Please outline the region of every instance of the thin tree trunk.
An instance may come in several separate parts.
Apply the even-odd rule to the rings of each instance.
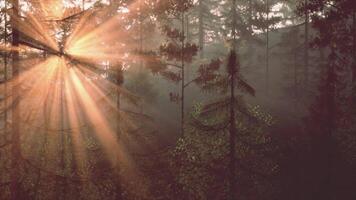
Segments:
[[[121,115],[120,111],[121,107],[121,98],[120,100],[121,94],[121,87],[123,86],[124,80],[122,65],[121,63],[118,67],[117,72],[116,82],[117,84],[117,97],[116,101],[117,113],[116,134],[119,140],[120,140],[122,135],[121,126]],[[123,193],[121,179],[120,168],[121,170],[120,162],[118,162],[118,168],[116,174],[117,177],[116,178],[115,184],[116,188],[116,195],[115,199],[117,200],[121,200],[123,199],[122,194]]]
[[[229,183],[230,181],[230,192],[229,200],[236,200],[236,173],[235,175],[236,167],[235,165],[236,161],[236,153],[235,149],[236,135],[237,133],[235,121],[236,121],[235,116],[235,77],[236,73],[235,66],[236,68],[236,63],[233,63],[232,69],[230,69],[231,82],[230,89],[230,116],[229,145],[229,153],[230,161],[229,165],[230,177]],[[237,59],[236,50],[236,40],[237,36],[236,29],[237,18],[236,7],[236,0],[233,0],[232,8],[233,13],[232,28],[233,44],[233,48],[230,56],[235,56]],[[236,55],[231,55],[234,54]],[[236,62],[236,58],[235,61]]]
[[[117,108],[116,119],[117,123],[116,124],[116,135],[118,139],[119,140],[120,140],[122,135],[121,126],[121,105],[121,87],[123,86],[124,80],[123,68],[122,63],[116,63],[116,68],[117,66],[116,73],[116,110]],[[123,198],[123,191],[121,179],[121,168],[119,160],[117,162],[117,169],[114,169],[114,175],[117,177],[114,177],[115,191],[115,200],[122,200]],[[115,6],[113,0],[109,1],[110,6]],[[111,64],[113,63],[109,63],[109,68],[114,66]]]
[[[266,0],[266,16],[267,20],[266,25],[266,62],[266,93],[268,96],[269,92],[269,60],[269,53],[270,55],[269,48],[269,16],[270,11],[269,6],[269,0]]]
[[[139,17],[140,24],[139,25],[139,31],[140,52],[142,55],[143,51],[143,20],[144,22],[143,15],[143,9],[142,2],[144,1],[140,0],[139,3],[140,14]],[[143,62],[141,58],[140,60],[140,70],[144,69],[143,68]]]
[[[4,65],[4,92],[3,99],[4,97],[3,105],[5,109],[4,110],[4,134],[7,135],[8,131],[8,117],[7,98],[8,94],[7,96],[7,75],[8,71],[7,66],[7,61],[8,55],[6,51],[4,51],[4,57],[3,55]],[[8,45],[7,44],[7,16],[6,12],[2,12],[4,13],[4,46]],[[7,10],[7,1],[5,1],[4,4],[4,10]],[[0,177],[0,182],[2,182],[4,181],[4,177]]]
[[[182,22],[182,32],[181,47],[182,45],[181,54],[181,68],[182,66],[181,73],[182,78],[181,85],[182,83],[181,88],[181,136],[184,137],[184,113],[185,106],[184,102],[185,98],[185,58],[184,48],[185,50],[185,37],[184,18],[185,14],[183,10],[181,18]]]
[[[253,29],[252,25],[253,13],[253,7],[252,0],[249,0],[249,10],[248,8],[249,16],[249,30],[252,34]]]
[[[333,147],[332,143],[333,139],[332,137],[336,127],[336,93],[336,67],[337,65],[335,59],[336,52],[335,51],[335,47],[331,46],[331,56],[334,58],[328,62],[327,67],[325,84],[323,94],[324,92],[325,97],[321,100],[324,105],[322,109],[326,110],[321,118],[327,123],[319,122],[320,130],[314,138],[313,149],[315,152],[314,170],[317,175],[317,181],[314,186],[315,189],[314,194],[314,199],[333,199],[331,174],[332,172],[332,155]]]
[[[200,54],[200,58],[204,58],[205,43],[204,39],[205,39],[204,20],[204,7],[203,0],[199,0],[199,42]]]
[[[249,57],[248,62],[248,66],[251,66],[252,64],[253,59],[252,58],[253,52],[253,48],[252,43],[253,45],[253,38],[252,40],[253,34],[253,22],[252,24],[253,18],[253,7],[252,0],[249,0],[248,3],[248,16],[249,14],[248,23],[248,31],[249,33],[247,43],[248,41],[248,50],[247,50]]]
[[[234,91],[235,87],[235,73],[234,71],[231,75],[231,84],[230,109],[230,133],[229,144],[230,150],[229,148],[230,156],[230,200],[235,200],[236,198],[236,193],[235,189],[236,187],[236,176],[235,172],[236,168],[235,164],[236,158],[235,146],[236,146],[235,142],[237,133],[235,121],[236,121],[235,116],[235,95]],[[236,54],[236,52],[232,50],[232,53]]]
[[[185,20],[186,28],[186,42],[190,43],[190,27],[189,18],[189,14],[186,14]],[[192,69],[190,64],[188,62],[186,65],[187,68],[185,72],[185,79],[187,80],[191,80]]]
[[[328,117],[327,121],[330,123],[327,123],[327,128],[323,146],[325,148],[321,148],[327,151],[322,153],[325,155],[325,183],[324,181],[325,186],[324,191],[325,191],[325,195],[323,199],[328,200],[333,199],[332,186],[332,162],[333,152],[332,154],[333,148],[333,134],[336,128],[336,89],[335,74],[337,73],[335,67],[336,69],[336,62],[331,66],[329,78],[330,79],[335,81],[329,81],[330,86],[330,98],[328,98],[329,105],[328,106]]]
[[[143,0],[140,0],[139,3],[139,7],[140,11],[139,18],[140,23],[139,24],[139,44],[140,54],[144,55],[143,54],[143,24],[144,20],[143,15],[143,4],[142,6]],[[143,60],[141,57],[139,68],[137,74],[143,73]],[[140,113],[143,114],[144,107],[144,103],[141,103],[140,108]],[[136,84],[136,90],[138,91],[139,88],[137,87],[138,85]]]
[[[12,91],[13,99],[11,99],[17,103],[13,103],[12,118],[12,143],[11,152],[12,156],[11,167],[11,183],[10,187],[11,197],[12,200],[17,200],[22,198],[21,195],[20,177],[20,173],[19,166],[21,166],[20,161],[21,156],[20,141],[20,132],[19,128],[20,124],[19,125],[20,113],[20,107],[19,109],[20,104],[18,79],[19,77],[19,53],[16,51],[12,51],[12,62],[13,84]],[[11,22],[12,28],[12,47],[19,47],[19,33],[12,18]],[[16,18],[19,14],[19,5],[18,0],[12,0],[13,14]]]
[[[353,25],[352,29],[353,47],[352,54],[353,58],[352,63],[352,82],[352,102],[355,102],[356,100],[356,11],[353,11],[353,17],[352,15]]]
[[[39,168],[37,172],[38,174],[37,173],[36,181],[34,185],[34,197],[36,198],[38,194],[41,180],[42,176],[42,172],[40,169],[47,163],[47,159],[46,150],[48,147],[48,129],[49,131],[48,122],[48,101],[49,93],[47,92],[44,102],[43,108],[44,126],[43,142],[42,144],[43,144],[38,153],[40,160]],[[42,158],[43,156],[43,164],[42,161],[41,156]],[[49,82],[45,83],[48,84],[48,83]]]
[[[190,21],[189,14],[186,14],[185,18],[186,30],[186,42],[191,42],[191,38],[190,27]]]
[[[64,98],[65,100],[64,93],[64,87],[65,89],[64,82],[64,74],[63,69],[64,68],[60,67],[60,76],[59,74],[60,82],[60,123],[60,149],[61,147],[60,156],[60,171],[64,174],[65,174],[66,168],[66,135],[64,131],[64,113],[65,105]],[[58,187],[58,192],[59,192],[57,196],[58,199],[66,199],[66,195],[67,187],[66,179],[59,179],[58,181],[60,185],[60,191]]]
[[[7,85],[8,77],[8,55],[6,51],[4,53],[4,102],[5,106],[4,117],[4,132],[7,133],[7,121],[8,115],[7,110],[8,112],[7,105],[7,95],[8,83]],[[4,42],[5,48],[7,45],[7,26],[8,24],[7,19],[7,15],[5,11],[4,14]],[[5,1],[4,4],[4,9],[7,10],[7,1]]]
[[[308,9],[305,9],[305,25],[304,42],[304,76],[305,80],[304,83],[306,89],[308,87],[309,77],[309,13]],[[308,0],[305,0],[305,5],[309,4],[308,3]]]
[[[117,136],[120,137],[121,133],[121,129],[120,124],[119,126],[121,120],[120,111],[121,105],[121,101],[120,96],[121,98],[121,93],[120,91],[124,81],[123,75],[122,64],[119,64],[117,71],[116,84],[117,82],[117,94],[116,105],[118,114],[117,115]]]
[[[296,112],[298,111],[297,107],[298,101],[298,78],[297,61],[297,54],[295,50],[293,52],[293,58],[294,74],[294,107]]]

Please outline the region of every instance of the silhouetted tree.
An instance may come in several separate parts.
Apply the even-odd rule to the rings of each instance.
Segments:
[[[185,14],[192,5],[192,0],[186,0],[184,1],[175,1],[163,2],[157,6],[160,8],[168,8],[163,12],[168,16],[170,16],[177,20],[179,25],[180,29],[171,27],[165,24],[162,29],[164,34],[167,38],[166,42],[160,46],[159,53],[165,61],[161,62],[161,68],[160,73],[169,80],[177,83],[181,83],[180,90],[181,88],[180,94],[170,93],[171,101],[180,102],[181,118],[180,130],[182,138],[184,136],[185,106],[185,88],[188,86],[186,80],[186,68],[187,64],[192,62],[194,56],[197,54],[198,48],[195,44],[192,44],[186,41],[185,20]]]
[[[21,164],[20,162],[21,158],[21,154],[20,127],[20,109],[19,86],[18,82],[19,74],[19,53],[16,51],[12,51],[12,76],[13,82],[12,91],[13,101],[16,102],[13,106],[12,111],[12,124],[11,128],[12,134],[11,138],[12,144],[11,151],[12,155],[11,162],[11,183],[10,187],[11,195],[11,199],[14,200],[25,198],[21,186],[19,173]],[[12,20],[12,46],[17,47],[19,46],[19,34],[18,29],[15,24],[14,19],[10,19]],[[14,0],[10,3],[12,3],[12,12],[13,16],[18,17],[19,15],[19,4],[18,0]]]

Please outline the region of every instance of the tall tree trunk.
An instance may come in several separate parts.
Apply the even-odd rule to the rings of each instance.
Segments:
[[[144,42],[143,33],[143,25],[144,21],[143,10],[143,0],[139,0],[139,51],[142,56],[144,51],[143,46],[143,40]],[[139,74],[144,73],[143,71],[144,63],[142,57],[139,62],[140,62],[139,65],[137,72],[136,70],[136,75],[141,75]],[[144,102],[142,102],[139,107],[140,107],[140,113],[143,114],[144,110]],[[136,92],[139,92],[139,87],[140,87],[137,83],[135,86]]]
[[[120,100],[121,94],[121,87],[123,86],[124,80],[122,65],[121,62],[117,67],[116,74],[117,94],[116,100],[117,114],[117,129],[116,127],[117,136],[120,137],[121,133],[121,126],[119,125],[121,121],[120,108],[121,110],[121,98]]]
[[[353,47],[352,54],[353,58],[352,63],[352,83],[352,95],[351,93],[352,98],[352,102],[355,102],[356,100],[356,14],[355,7],[352,14],[352,22],[353,20],[352,31]]]
[[[293,39],[295,40],[292,40],[292,47],[293,59],[294,77],[293,89],[294,95],[294,103],[295,113],[298,113],[299,91],[299,79],[298,58],[298,50],[299,42],[297,39]],[[300,34],[298,27],[295,26],[296,23],[294,19],[292,22],[293,29],[291,31],[293,32],[292,36],[294,37],[298,37]]]
[[[122,88],[124,82],[123,69],[121,62],[117,67],[116,83],[117,85],[117,97],[116,101],[117,113],[116,134],[119,140],[120,140],[122,135],[121,126],[121,110],[120,112],[121,106],[121,86]],[[122,184],[121,179],[121,174],[120,170],[121,170],[120,162],[117,163],[118,168],[116,174],[117,177],[116,178],[115,184],[116,188],[116,195],[115,200],[122,200],[123,198],[122,194],[123,194]]]
[[[294,104],[295,112],[298,112],[297,106],[298,104],[298,78],[297,61],[297,54],[295,50],[293,52],[293,59],[294,75],[294,87],[293,85],[294,93]]]
[[[139,13],[139,40],[140,45],[139,47],[141,55],[143,52],[143,20],[144,22],[143,13],[143,4],[142,6],[143,1],[141,0],[139,2],[140,15]],[[143,70],[143,61],[144,60],[140,59],[140,65],[139,70]]]
[[[231,86],[230,97],[230,131],[229,146],[230,162],[229,166],[230,170],[230,200],[235,200],[236,198],[236,190],[235,192],[236,184],[236,175],[235,173],[236,169],[235,165],[236,161],[236,149],[235,151],[236,143],[235,145],[236,140],[236,136],[237,132],[236,128],[235,109],[235,100],[236,102],[234,90],[235,92],[235,69],[231,74],[231,83],[230,88]],[[236,53],[233,49],[230,56],[236,56]],[[233,55],[231,54],[235,54],[235,55]]]
[[[190,24],[190,20],[188,12],[185,16],[185,21],[186,27],[185,25],[186,29],[186,42],[191,42],[191,38],[190,27],[191,29]]]
[[[307,88],[309,83],[308,84],[309,80],[309,13],[308,9],[305,9],[305,19],[304,42],[304,78],[305,79],[304,84],[305,88]],[[308,3],[308,0],[305,0],[305,5],[309,4]]]
[[[181,136],[184,137],[184,117],[185,111],[184,113],[185,105],[185,101],[184,103],[185,97],[185,55],[184,51],[185,47],[185,34],[184,21],[185,13],[186,12],[182,11],[181,18],[182,22],[181,27],[182,25],[182,32],[181,47],[182,45],[181,52],[181,74],[182,78],[181,85]]]
[[[335,48],[331,46],[331,55],[332,59],[327,64],[326,74],[326,78],[324,81],[324,89],[320,92],[325,94],[321,98],[321,105],[324,107],[321,107],[322,112],[321,113],[319,125],[319,132],[317,132],[313,139],[313,146],[312,146],[314,153],[314,174],[316,174],[316,179],[317,181],[314,186],[314,190],[313,194],[315,199],[322,199],[326,200],[330,199],[334,199],[332,195],[332,182],[331,178],[332,170],[332,160],[333,156],[332,152],[335,151],[333,144],[333,134],[336,129],[336,109],[337,105],[336,98],[337,93],[336,90],[337,78],[336,69],[337,65],[336,60],[336,56]]]
[[[204,58],[205,38],[204,20],[204,5],[203,0],[199,0],[199,40],[200,54],[200,58]]]
[[[253,51],[253,21],[253,5],[252,0],[249,0],[248,3],[248,33],[249,31],[247,43],[248,47],[247,51],[249,56],[248,61],[248,66],[251,66],[252,64],[253,59],[252,56],[254,54]]]
[[[59,167],[59,171],[63,174],[65,174],[66,166],[66,135],[64,131],[64,114],[65,116],[64,111],[65,107],[64,102],[65,97],[64,96],[64,74],[62,66],[59,68],[59,72],[60,92],[60,120],[59,124],[60,130],[59,140],[60,144],[60,151],[59,160],[60,158]],[[57,200],[66,199],[67,182],[66,184],[67,180],[57,176],[56,183],[58,186],[56,189],[56,196]]]
[[[190,21],[189,14],[187,13],[185,18],[186,30],[186,42],[188,43],[192,42],[189,40],[191,40],[190,29]],[[186,65],[187,68],[185,72],[185,79],[189,81],[190,80],[191,80],[192,69],[190,64],[188,62]]]
[[[249,19],[249,30],[252,34],[253,28],[252,24],[253,14],[253,7],[252,0],[249,0],[248,3],[249,9],[248,7]]]
[[[266,82],[266,93],[268,96],[269,92],[269,69],[269,53],[270,55],[269,48],[269,16],[270,11],[269,4],[269,0],[266,0],[266,32],[266,58],[265,62],[266,68],[266,78],[265,76]]]
[[[39,150],[38,154],[40,158],[41,162],[39,162],[39,168],[38,168],[36,180],[33,187],[34,187],[34,197],[36,198],[40,190],[40,184],[42,180],[42,170],[40,170],[41,168],[47,164],[48,158],[47,150],[48,148],[48,138],[49,126],[48,128],[49,123],[49,119],[48,105],[49,101],[48,100],[49,96],[49,92],[47,92],[44,101],[43,109],[44,127],[44,132],[42,138],[43,138],[43,142],[42,145]],[[47,84],[48,84],[48,82],[44,83]],[[43,156],[43,160],[42,158]]]
[[[336,129],[336,84],[335,77],[337,72],[336,71],[336,61],[330,68],[330,72],[329,79],[331,79],[328,84],[330,84],[330,89],[329,93],[330,99],[328,99],[328,104],[327,129],[325,133],[325,139],[321,141],[323,142],[322,147],[323,148],[320,148],[326,150],[323,152],[324,158],[325,174],[324,172],[325,179],[326,180],[322,182],[326,185],[324,186],[325,196],[322,198],[325,200],[329,200],[334,199],[332,191],[333,191],[332,184],[332,162],[334,149],[333,144],[333,134]]]
[[[4,100],[5,108],[6,108],[4,112],[4,131],[6,134],[8,129],[7,122],[8,117],[7,113],[8,109],[7,108],[8,104],[7,100],[8,84],[7,85],[8,77],[8,54],[5,50],[4,55]],[[7,27],[8,23],[7,18],[7,14],[8,13],[4,12],[4,45],[7,46],[7,41],[8,43],[7,36]],[[7,1],[5,1],[4,4],[4,9],[7,10]]]
[[[19,79],[18,81],[19,75],[19,54],[17,51],[13,51],[12,54],[12,77],[13,81],[12,94],[14,103],[12,113],[12,143],[11,152],[12,156],[11,167],[11,186],[10,184],[11,198],[13,200],[17,200],[22,198],[21,195],[20,176],[20,171],[19,167],[21,166],[20,161],[21,157],[20,136],[20,132],[19,128],[20,124],[20,110],[19,105],[20,107],[19,88]],[[19,33],[16,27],[13,19],[11,19],[12,31],[12,46],[15,48],[19,46]],[[12,0],[13,12],[13,16],[18,17],[19,13],[19,5],[18,0]]]
[[[109,68],[116,67],[117,67],[116,71],[116,75],[115,79],[116,83],[116,107],[117,111],[116,116],[116,135],[119,141],[121,139],[122,135],[121,124],[122,126],[121,113],[121,88],[123,87],[124,81],[124,77],[123,64],[121,63],[110,63],[109,61]],[[112,179],[114,179],[115,195],[114,199],[117,200],[122,200],[123,198],[123,192],[121,176],[121,164],[119,160],[117,160],[116,167],[116,169],[114,169],[114,173],[115,177]],[[116,6],[115,1],[111,0],[109,2],[110,6]]]
[[[230,116],[229,145],[229,154],[230,159],[229,168],[230,175],[229,186],[230,186],[229,197],[230,200],[236,200],[236,173],[235,175],[236,167],[235,165],[236,161],[236,152],[235,148],[236,144],[236,135],[237,133],[235,120],[235,103],[236,101],[235,96],[235,92],[236,58],[237,58],[236,51],[236,40],[237,36],[236,29],[237,21],[236,4],[236,0],[232,0],[232,9],[233,16],[232,23],[232,30],[233,42],[232,49],[230,57],[230,61],[231,66],[229,71],[231,80],[230,81]],[[234,55],[235,59],[233,59]],[[232,63],[231,60],[233,61]]]

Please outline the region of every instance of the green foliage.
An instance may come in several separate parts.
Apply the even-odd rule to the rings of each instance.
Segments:
[[[210,128],[217,127],[221,122],[226,121],[226,112],[222,109],[207,117],[203,104],[197,104],[192,114],[190,126],[187,128],[185,137],[178,140],[176,147],[173,152],[172,166],[178,169],[177,181],[182,184],[183,190],[189,194],[189,199],[227,199],[228,190],[228,167],[227,163],[229,159],[229,140],[228,127],[221,128]],[[241,199],[254,197],[255,198],[267,197],[268,195],[272,195],[272,191],[267,191],[272,186],[264,181],[271,180],[278,170],[278,165],[263,155],[273,152],[276,148],[271,143],[270,137],[267,131],[267,127],[272,124],[272,118],[267,114],[261,111],[259,107],[250,107],[248,110],[255,120],[242,116],[244,115],[238,114],[236,123],[237,125],[239,136],[236,140],[237,145],[236,150],[238,156],[237,161],[238,165],[236,170],[237,178],[240,187],[244,188],[248,185],[250,188],[243,191],[238,191]],[[200,125],[196,126],[198,120]],[[207,130],[203,127],[209,127]]]

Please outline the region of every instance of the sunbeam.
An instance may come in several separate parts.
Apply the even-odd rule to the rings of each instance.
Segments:
[[[29,165],[38,169],[40,178],[42,171],[54,177],[57,183],[64,180],[74,180],[82,182],[92,179],[94,175],[90,167],[98,165],[100,171],[114,173],[114,180],[120,184],[129,183],[133,181],[140,181],[140,170],[132,155],[129,148],[141,148],[132,133],[138,134],[146,123],[135,117],[140,114],[123,109],[127,105],[139,106],[142,99],[125,88],[120,80],[128,66],[128,63],[141,58],[133,52],[138,47],[129,40],[131,27],[126,25],[131,16],[138,12],[143,12],[139,9],[141,1],[133,1],[117,11],[113,10],[112,5],[104,4],[87,10],[83,10],[71,3],[57,0],[31,1],[6,11],[12,31],[18,33],[16,44],[11,46],[8,40],[0,44],[0,51],[12,62],[18,54],[19,59],[17,63],[19,70],[19,75],[8,77],[1,90],[5,95],[6,102],[0,105],[2,113],[13,115],[12,108],[18,110],[21,117],[16,121],[16,125],[28,131],[20,136],[24,144],[22,158]],[[100,153],[97,163],[92,163],[92,156]],[[5,123],[15,124],[12,117]],[[144,185],[140,187],[147,189]],[[37,158],[34,153],[38,154]]]

